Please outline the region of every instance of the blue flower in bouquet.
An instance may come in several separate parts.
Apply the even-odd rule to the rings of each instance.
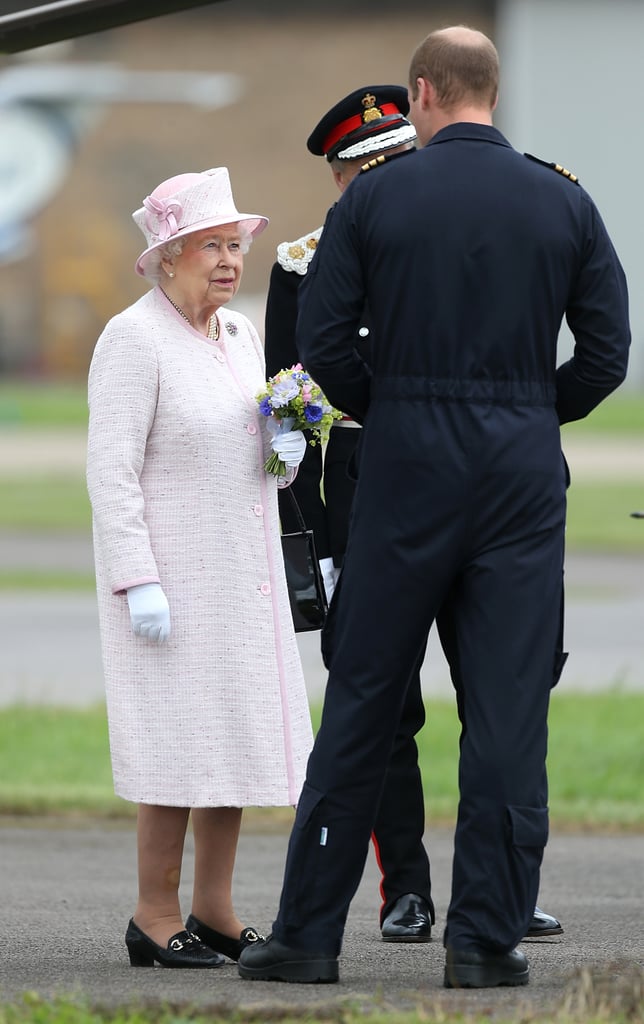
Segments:
[[[330,428],[334,420],[341,418],[341,413],[331,406],[319,387],[299,363],[287,369],[281,370],[267,381],[266,385],[256,396],[260,413],[270,421],[271,433],[283,425],[284,429],[309,431],[311,444],[324,443],[328,438]],[[266,470],[277,475],[284,475],[286,471],[285,465],[274,452],[265,463]]]
[[[304,415],[309,424],[317,423],[322,419],[323,413],[323,408],[319,405],[306,405],[304,411]]]
[[[276,409],[288,406],[289,402],[300,394],[300,382],[294,378],[290,377],[277,381],[274,386],[270,401],[272,408]]]

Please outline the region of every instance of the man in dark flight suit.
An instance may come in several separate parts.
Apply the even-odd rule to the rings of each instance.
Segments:
[[[383,940],[393,942],[429,940],[434,919],[428,858],[423,844],[424,802],[415,737],[426,720],[420,677],[425,648],[424,644],[409,684],[400,723],[389,762],[372,838],[382,876],[380,922]],[[321,118],[306,143],[311,154],[326,157],[336,184],[341,193],[368,161],[414,149],[415,130],[405,116],[409,108],[407,89],[394,85],[374,85],[355,90],[338,102]],[[323,461],[320,446],[309,446],[292,487],[307,524],[314,532],[317,550],[329,598],[333,590],[346,548],[351,506],[355,485],[347,470],[360,438],[359,424],[348,415],[333,425]],[[298,294],[322,233],[320,227],[292,242],[280,243],[271,273],[265,320],[265,347],[267,374],[272,375],[298,361],[295,339]],[[562,933],[560,921],[536,907],[526,935],[535,937]],[[365,308],[355,335],[355,346],[361,357],[369,364],[370,318]],[[283,491],[279,493],[282,527],[286,533],[299,529],[288,495]],[[446,644],[451,633],[439,617],[439,634]],[[327,668],[331,640],[329,627],[324,642]]]
[[[384,776],[415,658],[446,598],[454,635],[464,729],[459,756],[459,801],[445,938],[445,986],[484,987],[527,984],[530,965],[516,946],[526,933],[536,902],[542,858],[548,835],[546,754],[548,708],[560,623],[567,490],[559,424],[584,417],[624,380],[630,343],[627,289],[622,268],[594,202],[569,171],[516,152],[491,122],[498,89],[498,56],[484,34],[458,25],[429,35],[411,58],[410,113],[422,148],[354,178],[328,218],[300,300],[296,343],[303,363],[334,405],[363,423],[349,540],[336,597],[334,649],[323,711],[290,839],[280,904],[270,937],[242,953],[238,969],[243,978],[307,982],[336,981],[347,911],[362,874]],[[354,335],[366,301],[377,329],[368,367],[355,352]],[[575,339],[574,356],[557,368],[557,338],[564,315]]]
[[[307,982],[335,981],[348,908],[362,874],[386,766],[383,753],[391,749],[415,658],[446,598],[454,635],[464,729],[459,756],[459,801],[450,898],[445,933],[445,986],[480,987],[527,984],[530,966],[518,946],[534,911],[548,829],[546,757],[548,705],[560,625],[566,483],[559,424],[584,417],[625,379],[630,341],[626,278],[592,198],[567,170],[518,153],[491,123],[498,90],[498,58],[492,42],[480,32],[456,25],[429,35],[411,58],[410,113],[422,148],[354,178],[328,219],[300,301],[296,342],[302,361],[332,403],[363,423],[350,535],[337,594],[334,647],[323,712],[290,838],[281,901],[271,936],[243,953],[238,968],[243,978]],[[352,339],[366,301],[377,326],[369,368],[358,356]],[[557,338],[564,315],[576,341],[573,357],[557,368]]]

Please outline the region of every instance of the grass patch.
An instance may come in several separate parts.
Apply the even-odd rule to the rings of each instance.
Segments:
[[[550,784],[550,803],[553,819],[565,825],[566,821],[592,827],[617,825],[644,829],[644,694],[631,694],[610,690],[589,697],[567,694],[554,690],[550,715],[548,764]],[[583,776],[579,776],[579,767],[583,763]]]
[[[87,390],[85,383],[64,383],[53,381],[30,382],[26,381],[3,381],[0,385],[0,425],[4,424],[20,427],[86,427],[88,419]]]
[[[477,1024],[517,1024],[518,1020],[526,1024],[644,1024],[642,993],[644,986],[644,967],[634,963],[616,963],[580,968],[570,980],[556,1010],[530,1008],[528,998],[517,996],[515,1012],[486,1008],[467,1010],[461,1002],[453,1008],[446,1006],[439,994],[409,993],[406,1002],[414,1006],[413,1010],[403,1010],[389,1004],[381,988],[368,995],[312,1005],[288,1007],[277,996],[272,1004],[265,997],[259,1006],[246,1008],[196,1007],[189,1004],[131,1001],[126,1005],[107,1007],[99,1004],[91,1005],[85,998],[61,995],[50,1000],[44,999],[34,992],[26,992],[21,999],[0,1003],[0,1024],[271,1024],[314,1024],[321,1021],[330,1024]]]
[[[575,479],[569,493],[567,544],[570,550],[629,552],[644,552],[644,524],[630,518],[629,512],[644,508],[644,477],[634,481],[610,481],[589,482]],[[58,475],[42,473],[34,475],[7,475],[1,479],[0,528],[28,532],[91,530],[91,511],[83,472]],[[86,384],[46,382],[7,381],[0,383],[0,426],[7,424],[18,429],[76,427],[84,434],[87,423]],[[564,447],[567,439],[595,436],[607,438],[638,437],[644,433],[644,403],[639,395],[612,396],[597,408],[588,419],[565,425],[562,432]],[[36,586],[35,580],[17,576],[11,585],[26,587]],[[0,586],[10,586],[0,580]]]
[[[89,531],[91,527],[91,509],[84,476],[71,474],[63,476],[43,477],[2,477],[2,500],[0,504],[0,528],[24,531]]]
[[[115,796],[113,792],[105,708],[101,705],[88,709],[18,706],[0,710],[0,813],[24,815],[85,813],[108,817],[126,815],[130,806]]]
[[[22,570],[18,569],[6,570],[0,569],[0,591],[63,591],[67,592],[94,591],[96,584],[94,575],[89,573],[77,573],[54,570]]]
[[[640,393],[620,391],[610,396],[591,412],[585,419],[565,424],[562,429],[564,439],[596,434],[619,436],[641,436],[644,429],[644,404]]]
[[[551,785],[551,821],[555,828],[644,829],[644,694],[628,694],[617,691],[588,695],[556,695],[551,707],[549,769]],[[5,815],[56,814],[85,814],[111,817],[130,816],[134,807],[113,795],[105,710],[102,705],[89,709],[71,709],[17,706],[0,709],[0,813]],[[420,763],[426,793],[428,822],[453,824],[457,803],[457,759],[459,724],[453,702],[427,700],[427,724],[418,738]],[[291,809],[249,810],[247,825],[270,830],[291,828]],[[319,722],[320,706],[311,709],[315,728]]]
[[[567,548],[573,550],[644,553],[644,523],[630,517],[630,512],[644,508],[644,474],[641,482],[604,481],[577,481],[568,493]],[[91,528],[91,510],[84,475],[69,475],[62,476],[3,477],[1,483],[0,528],[25,532],[89,532]]]
[[[549,743],[550,817],[553,828],[627,829],[644,830],[644,694],[619,692],[612,690],[590,695],[567,694],[554,690],[549,719]],[[454,703],[427,700],[427,722],[418,739],[419,757],[429,820],[452,821],[458,800],[457,769],[457,747],[460,728]]]
[[[49,380],[7,379],[0,382],[0,423],[29,427],[55,427],[86,426],[88,417],[86,382]],[[637,435],[641,436],[644,431],[644,405],[640,394],[626,391],[622,389],[601,403],[586,419],[563,425],[564,436],[576,437],[594,433],[614,436]]]
[[[582,550],[626,553],[637,552],[644,555],[644,523],[631,517],[630,512],[644,509],[644,473],[638,482],[605,481],[591,482],[586,481],[574,482],[568,493],[566,544],[567,550]]]

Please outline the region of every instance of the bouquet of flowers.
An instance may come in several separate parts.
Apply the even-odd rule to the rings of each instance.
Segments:
[[[334,420],[341,418],[342,414],[330,405],[319,387],[299,363],[287,369],[283,369],[269,379],[264,387],[256,396],[260,413],[267,418],[267,426],[271,435],[280,430],[305,430],[310,432],[310,444],[323,444],[328,438],[330,429]],[[281,476],[285,475],[287,468],[275,452],[266,460],[264,468],[267,472]]]

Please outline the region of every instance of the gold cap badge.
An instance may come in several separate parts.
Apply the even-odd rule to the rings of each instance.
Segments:
[[[366,93],[361,102],[364,108],[364,111],[362,117],[364,124],[380,118],[383,116],[381,111],[375,106],[376,102],[376,97],[370,93]]]

